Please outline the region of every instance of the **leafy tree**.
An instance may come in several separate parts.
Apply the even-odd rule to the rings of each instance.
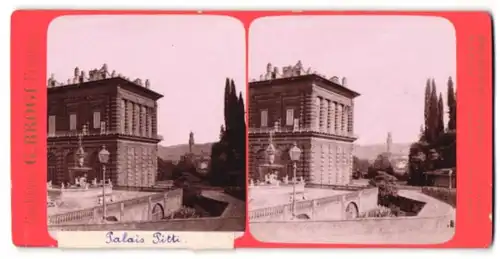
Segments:
[[[426,185],[424,172],[444,168],[451,168],[456,166],[456,96],[453,87],[453,82],[450,76],[447,83],[448,87],[447,99],[449,120],[448,123],[448,131],[444,131],[444,106],[441,92],[438,99],[434,80],[427,80],[425,91],[425,96],[426,100],[424,109],[425,125],[423,132],[416,143],[412,144],[409,154],[409,176],[408,183],[412,185]]]
[[[158,160],[157,165],[158,169],[158,173],[157,180],[161,181],[166,180],[172,180],[173,178],[174,171],[176,166],[171,160],[164,160],[159,157],[156,159]]]
[[[370,167],[370,162],[366,159],[361,159],[355,156],[353,156],[353,174],[358,178],[362,177],[362,175],[367,173]]]
[[[379,154],[372,164],[368,169],[368,178],[373,178],[377,176],[380,172],[384,172],[389,174],[393,174],[394,172],[392,165],[390,161],[389,154],[387,153],[381,153],[383,154]]]
[[[398,194],[398,190],[396,182],[397,178],[384,172],[382,172],[374,178],[369,181],[370,186],[378,187],[379,191],[378,196],[378,205],[380,205],[388,208],[391,210],[391,214],[398,216],[401,216],[405,214],[401,210],[397,205],[399,197]]]

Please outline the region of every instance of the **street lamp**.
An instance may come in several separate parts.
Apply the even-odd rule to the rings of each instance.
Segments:
[[[105,189],[106,183],[105,185],[106,173],[106,164],[108,163],[110,154],[108,150],[106,149],[105,145],[103,145],[101,151],[98,153],[98,157],[99,161],[102,165],[103,184],[102,189],[103,199],[103,219],[106,219],[106,208]]]
[[[293,188],[292,207],[292,216],[295,217],[295,207],[296,189],[296,183],[297,179],[296,175],[297,167],[297,161],[299,161],[301,153],[301,152],[300,148],[298,148],[296,143],[294,143],[292,148],[289,150],[289,154],[290,158],[293,162]]]

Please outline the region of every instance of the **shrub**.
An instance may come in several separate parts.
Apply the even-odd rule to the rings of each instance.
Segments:
[[[378,206],[377,208],[364,213],[360,214],[359,218],[370,218],[377,217],[375,218],[384,217],[393,217],[395,216],[389,208],[382,206]]]
[[[187,207],[183,206],[178,210],[173,213],[172,218],[174,219],[178,219],[195,218],[199,218],[200,216],[194,208]]]

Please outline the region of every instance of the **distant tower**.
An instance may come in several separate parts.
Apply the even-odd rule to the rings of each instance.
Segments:
[[[193,151],[194,141],[194,133],[192,132],[190,132],[189,137],[189,152],[191,155]]]
[[[391,132],[388,132],[387,137],[386,144],[386,148],[387,148],[386,152],[389,154],[391,153],[392,141],[392,136]]]

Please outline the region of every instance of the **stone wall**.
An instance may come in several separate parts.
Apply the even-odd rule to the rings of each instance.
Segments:
[[[106,209],[106,216],[113,216],[121,222],[153,220],[152,219],[153,210],[156,205],[162,206],[159,209],[163,210],[163,216],[167,216],[182,207],[182,189],[178,189],[167,192],[151,195],[107,204]],[[48,224],[51,225],[74,224],[91,224],[98,221],[102,218],[103,206],[96,206],[91,208],[64,213],[48,216]]]
[[[118,223],[113,223],[105,225],[93,224],[64,225],[54,226],[49,226],[49,231],[114,231],[127,230],[150,231],[231,231],[244,231],[245,227],[245,217],[235,217],[221,218],[217,217],[215,218],[180,219],[165,220],[152,222],[140,222]]]
[[[306,242],[311,243],[324,242],[353,243],[357,241],[361,243],[374,243],[378,244],[389,238],[393,239],[393,243],[421,243],[416,239],[427,239],[429,243],[437,242],[438,243],[448,241],[453,235],[454,229],[449,227],[451,215],[441,215],[443,216],[425,218],[415,217],[375,218],[369,218],[352,220],[334,221],[312,221],[290,222],[254,222],[250,224],[250,230],[253,236],[260,241],[271,242]]]
[[[302,214],[313,220],[341,220],[345,219],[345,213],[347,206],[353,202],[357,209],[359,214],[373,209],[377,207],[378,188],[370,188],[332,196],[320,198],[315,200],[297,201],[295,211],[296,216]],[[250,222],[275,222],[289,221],[292,217],[292,205],[290,203],[281,205],[249,211]]]

